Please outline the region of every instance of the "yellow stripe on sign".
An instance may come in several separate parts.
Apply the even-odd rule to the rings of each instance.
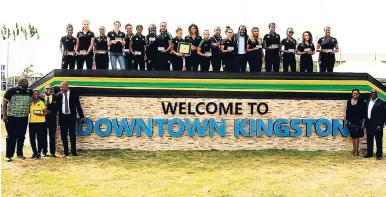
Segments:
[[[145,83],[150,82],[158,83],[156,82],[179,83],[197,83],[201,82],[206,83],[234,84],[276,84],[280,81],[285,81],[284,85],[285,84],[304,84],[317,85],[324,84],[329,85],[333,84],[340,85],[367,85],[368,81],[358,80],[284,80],[256,80],[234,79],[187,79],[165,78],[109,78],[97,77],[99,78],[91,77],[55,77],[55,81],[81,81],[104,82],[141,82]]]

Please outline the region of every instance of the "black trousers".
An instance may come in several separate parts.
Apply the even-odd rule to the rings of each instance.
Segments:
[[[76,56],[77,58],[77,69],[83,69],[84,65],[84,62],[86,62],[86,68],[88,69],[92,69],[93,59],[93,57],[91,53],[88,55],[80,55]]]
[[[76,134],[75,130],[76,124],[76,116],[72,115],[63,115],[63,114],[59,116],[59,122],[60,128],[61,138],[63,145],[64,151],[64,155],[69,155],[68,140],[68,136],[70,137],[71,149],[71,153],[75,154],[76,152],[77,154],[76,145]]]
[[[45,129],[46,133],[45,135],[45,139],[47,139],[47,131],[48,129],[49,142],[50,155],[51,154],[55,154],[56,152],[56,131],[57,127],[56,118],[54,119],[46,119],[46,127],[47,129]],[[43,149],[43,153],[48,153],[46,152],[48,151]]]
[[[109,67],[109,59],[108,54],[96,54],[95,57],[96,69],[108,69]]]
[[[211,63],[213,70],[213,72],[220,72],[222,64],[221,66],[221,63],[222,55],[220,54],[216,55],[215,55],[211,57]]]
[[[278,52],[277,53],[269,52],[268,54],[267,52],[265,57],[266,61],[265,66],[266,72],[271,72],[271,71],[275,72],[279,72],[280,68],[280,56]]]
[[[62,60],[61,69],[75,69],[76,57],[77,56],[62,56]]]
[[[136,55],[133,57],[134,61],[133,66],[133,70],[138,70],[138,64],[139,66],[139,70],[145,70],[145,64],[144,55]]]
[[[8,119],[7,123],[5,124],[7,132],[6,145],[6,157],[13,157],[15,150],[15,146],[16,148],[17,156],[23,156],[23,149],[26,132],[28,123],[28,117],[13,117],[9,116]]]
[[[171,59],[172,61],[172,66],[174,71],[181,71],[183,68],[183,61],[182,57],[180,57],[173,55]]]
[[[134,60],[133,55],[128,55],[126,52],[124,56],[125,64],[125,70],[136,70],[138,69],[134,69],[133,66],[133,62]]]
[[[201,62],[200,65],[201,71],[206,72],[208,72],[210,67],[210,57],[200,57]]]
[[[198,71],[198,69],[200,61],[200,57],[196,52],[192,52],[190,56],[186,57],[186,64],[185,64],[187,72],[188,71]]]
[[[236,57],[238,57],[234,54],[226,54],[222,57],[224,57],[224,71],[231,72],[235,72],[237,70],[236,65]]]
[[[239,54],[237,55],[236,56],[236,61],[235,70],[233,71],[238,72],[244,72],[246,71],[247,63],[247,59],[246,54]]]
[[[382,149],[383,145],[383,129],[382,125],[380,130],[377,130],[377,125],[373,123],[372,122],[371,120],[367,119],[366,120],[366,124],[367,142],[367,155],[372,156],[373,156],[374,138],[375,136],[376,145],[377,149],[376,152],[376,156],[378,157],[382,157],[383,153]]]
[[[247,59],[249,64],[250,72],[261,72],[262,68],[262,56],[259,56],[252,54],[248,56],[247,55]]]
[[[319,59],[319,64],[320,72],[333,72],[334,67],[335,63],[335,55],[327,54],[320,54]]]
[[[146,63],[147,70],[154,70],[155,63],[156,57],[156,52],[146,51],[147,58]]]
[[[154,64],[154,70],[159,70],[170,71],[170,66],[169,59],[170,57],[168,53],[163,53],[159,51],[157,55],[156,61],[154,62],[155,66]]]
[[[41,154],[44,146],[47,146],[47,140],[46,129],[44,121],[43,123],[30,123],[29,126],[29,132],[30,142],[32,149],[33,154],[36,155]],[[45,137],[45,141],[44,139]]]
[[[283,54],[283,71],[285,72],[289,72],[289,67],[291,70],[291,72],[296,72],[296,61],[295,54]]]
[[[300,72],[313,72],[313,63],[312,59],[308,59],[302,60],[301,58],[300,63]]]

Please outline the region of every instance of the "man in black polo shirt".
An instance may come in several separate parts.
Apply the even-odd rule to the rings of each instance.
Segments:
[[[89,23],[88,19],[83,21],[83,26],[82,31],[77,32],[77,41],[78,41],[76,46],[77,58],[77,69],[83,69],[84,62],[86,61],[86,65],[87,69],[92,69],[93,59],[93,49],[95,36],[93,32],[89,30]]]
[[[155,24],[151,24],[148,29],[149,34],[146,37],[146,47],[147,65],[147,70],[154,70],[154,66],[155,64],[154,60],[156,59],[157,51],[157,47],[155,42],[156,40],[156,28]]]
[[[77,39],[76,38],[72,36],[73,32],[73,28],[71,24],[68,24],[67,29],[66,27],[67,33],[67,35],[62,37],[60,43],[60,50],[63,55],[62,58],[62,63],[61,68],[64,69],[74,69],[76,60],[75,48],[77,41]]]
[[[137,25],[136,28],[136,34],[131,38],[130,45],[131,51],[133,55],[134,62],[133,67],[134,70],[137,70],[139,64],[139,70],[145,70],[145,61],[146,57],[145,52],[145,42],[146,44],[145,38],[142,34],[143,25]]]
[[[263,39],[264,47],[266,54],[265,56],[266,60],[265,66],[266,72],[271,72],[272,70],[275,72],[279,72],[280,66],[280,35],[275,32],[276,27],[275,23],[270,23],[269,25],[270,33],[266,34]]]
[[[20,78],[18,82],[18,86],[8,89],[4,95],[2,106],[3,122],[4,120],[7,132],[6,145],[6,161],[11,162],[15,151],[15,147],[17,144],[17,157],[22,159],[26,159],[23,155],[23,149],[27,126],[28,124],[28,118],[29,114],[30,104],[32,100],[32,91],[28,89],[28,82],[26,78]]]

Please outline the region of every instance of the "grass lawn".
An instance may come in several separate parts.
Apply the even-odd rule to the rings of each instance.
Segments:
[[[279,150],[249,151],[163,151],[155,152],[120,150],[96,151],[82,151],[80,157],[58,158],[43,158],[39,160],[22,160],[16,159],[11,163],[4,163],[4,146],[5,138],[2,139],[1,175],[2,192],[3,196],[34,196],[39,197],[60,196],[67,197],[72,196],[109,197],[129,196],[164,197],[180,197],[184,196],[193,197],[207,196],[222,197],[277,196],[310,196],[314,197],[329,196],[386,196],[386,160],[378,161],[371,159],[355,158],[346,152],[338,152],[334,153]],[[25,145],[25,155],[30,157],[31,151],[30,145]]]

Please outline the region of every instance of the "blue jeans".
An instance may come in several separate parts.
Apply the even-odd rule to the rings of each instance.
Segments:
[[[121,70],[125,70],[125,61],[122,53],[118,53],[110,52],[110,59],[111,65],[113,70],[116,70],[117,68],[117,59],[121,68]]]

